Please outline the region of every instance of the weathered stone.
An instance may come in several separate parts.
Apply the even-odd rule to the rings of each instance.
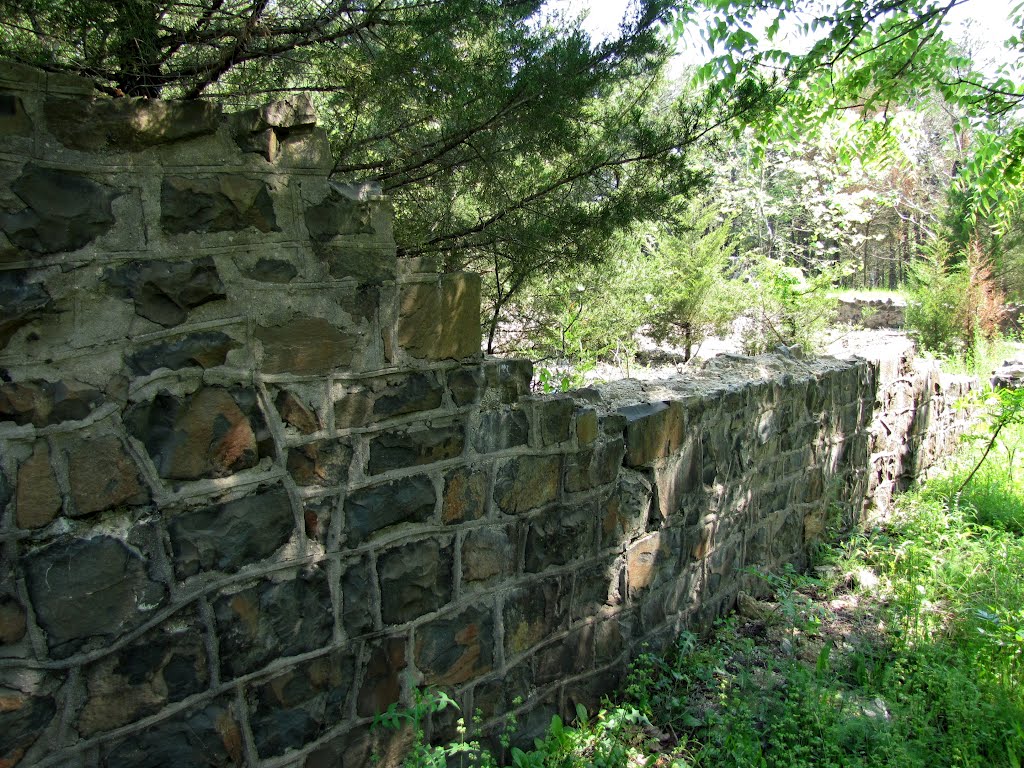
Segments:
[[[539,422],[539,433],[540,445],[545,447],[561,443],[569,439],[571,434],[572,420],[575,409],[575,400],[570,397],[561,396],[537,401],[537,414]]]
[[[314,253],[319,261],[326,264],[329,274],[336,279],[352,278],[363,285],[377,285],[384,282],[394,280],[396,271],[396,259],[394,247],[388,244],[363,245],[323,243],[314,240]]]
[[[52,522],[61,511],[62,499],[51,467],[49,448],[45,441],[36,441],[32,456],[24,461],[19,468],[16,496],[16,521],[19,527],[26,529],[40,528]]]
[[[374,397],[372,391],[362,389],[348,392],[335,402],[334,407],[335,425],[337,429],[345,429],[362,427],[368,425],[373,419],[372,413],[374,404]]]
[[[214,570],[233,572],[246,565],[269,557],[288,541],[294,532],[295,526],[291,503],[286,491],[280,487],[214,506],[179,513],[170,518],[168,527],[176,575],[180,578],[192,576],[202,571]]]
[[[558,576],[533,583],[528,587],[516,589],[506,597],[503,610],[505,632],[504,643],[507,660],[537,645],[557,631],[564,629],[567,621],[570,595]]]
[[[447,378],[447,385],[453,401],[457,407],[470,405],[478,401],[483,390],[484,378],[482,371],[477,365],[472,367],[461,367],[449,372]]]
[[[424,675],[424,683],[428,685],[449,686],[459,685],[489,672],[493,665],[494,628],[492,615],[486,607],[471,607],[449,618],[435,620],[418,628],[416,632],[415,652],[416,666]]]
[[[514,665],[507,669],[502,677],[476,686],[474,690],[474,708],[480,711],[486,720],[499,714],[513,710],[518,706],[516,699],[521,703],[535,690],[531,659],[527,658],[522,662]]]
[[[605,563],[601,563],[576,572],[571,609],[571,616],[574,621],[592,616],[598,613],[604,605],[617,603],[618,591],[618,570]]]
[[[483,397],[484,402],[488,404],[511,404],[519,402],[521,398],[529,394],[533,372],[532,362],[527,359],[508,359],[506,360],[485,360],[482,366],[485,384],[485,391]]]
[[[346,368],[351,364],[359,337],[332,326],[325,319],[299,316],[283,325],[270,327],[258,326],[255,335],[263,345],[262,371],[267,374],[290,373],[300,375],[324,374],[339,368]]]
[[[111,203],[119,194],[116,190],[79,174],[38,166],[31,162],[26,165],[21,174],[11,185],[11,189],[26,206],[23,210],[12,212],[0,211],[0,228],[14,245],[30,252],[41,254],[75,251],[89,244],[112,228],[115,222]]]
[[[298,274],[298,270],[295,265],[290,262],[279,259],[260,258],[255,264],[246,268],[240,267],[243,276],[249,279],[265,283],[285,284],[291,282]]]
[[[560,468],[560,458],[557,454],[550,456],[525,456],[510,458],[499,467],[495,481],[494,498],[499,508],[504,512],[510,514],[519,514],[555,501],[558,496]]]
[[[480,355],[481,335],[479,316],[480,298],[480,276],[474,273],[459,273],[442,276],[438,281],[404,284],[401,289],[397,335],[398,345],[414,358],[432,360],[459,359]]]
[[[346,528],[349,545],[359,545],[374,532],[403,522],[424,522],[433,516],[435,505],[435,493],[433,483],[426,476],[413,476],[351,492],[345,500]]]
[[[216,132],[222,114],[219,105],[209,101],[164,101],[142,98],[94,99],[68,98],[52,98],[45,101],[44,110],[48,128],[64,146],[74,149],[91,151],[108,149],[134,151],[161,144],[188,139]]]
[[[128,646],[87,667],[85,674],[88,690],[86,702],[79,716],[77,727],[81,735],[88,736],[133,722],[158,711],[168,703],[180,701],[205,689],[209,681],[206,655],[201,630],[193,623],[185,624],[175,622],[165,624]]]
[[[237,176],[222,175],[208,178],[169,176],[164,178],[161,188],[161,226],[167,234],[232,232],[241,231],[251,227],[263,233],[279,231],[273,201],[264,181]]]
[[[10,596],[1,596],[0,601],[0,645],[12,645],[19,642],[25,636],[27,624],[26,614],[22,605],[14,598]]]
[[[65,443],[63,449],[67,462],[73,508],[70,515],[81,516],[123,505],[139,505],[149,503],[150,495],[139,475],[138,469],[119,438],[113,435],[105,435],[94,438],[72,439]]]
[[[129,262],[116,268],[108,269],[105,274],[106,282],[120,294],[132,298],[137,315],[166,327],[182,323],[188,316],[189,311],[205,304],[225,298],[225,289],[212,258],[207,256],[189,261],[175,262],[161,260]]]
[[[666,457],[679,449],[684,436],[684,410],[679,402],[651,402],[618,409],[618,413],[626,417],[626,464],[631,467],[648,465],[655,459]]]
[[[38,623],[46,633],[51,656],[64,658],[74,653],[92,638],[113,639],[139,625],[166,600],[166,588],[148,575],[145,560],[123,542],[107,535],[89,539],[63,539],[23,557],[28,590]]]
[[[314,486],[333,487],[347,482],[352,456],[352,449],[350,445],[337,439],[327,439],[290,448],[287,457],[287,468],[298,486]]]
[[[461,555],[463,585],[471,587],[483,587],[514,574],[516,553],[514,545],[515,533],[513,528],[496,529],[482,528],[469,532],[463,541]]]
[[[373,405],[373,415],[380,419],[411,413],[435,409],[441,406],[443,388],[433,373],[412,373],[407,376],[392,378],[386,381],[385,389],[376,395]]]
[[[49,426],[67,421],[84,419],[106,399],[101,392],[89,386],[73,380],[52,382],[41,380],[28,381],[0,384],[0,421],[12,421],[18,425],[31,424],[38,427]]]
[[[441,516],[444,523],[451,524],[482,518],[486,512],[487,494],[487,475],[486,471],[469,467],[459,467],[445,474]]]
[[[594,663],[594,625],[585,625],[579,629],[569,633],[562,641],[554,643],[541,650],[537,655],[535,678],[537,685],[546,685],[561,679],[572,677],[591,668]]]
[[[29,272],[25,270],[0,271],[0,306],[4,307],[0,319],[0,350],[4,349],[17,331],[41,315],[53,301],[42,283],[29,282]]]
[[[564,565],[578,558],[583,558],[593,554],[597,517],[594,502],[570,507],[558,507],[531,521],[527,532],[525,556],[525,567],[528,572],[539,572],[553,566]]]
[[[645,530],[653,496],[650,482],[636,470],[624,470],[620,472],[619,479],[614,492],[608,500],[602,521],[601,536],[601,548],[620,548],[627,542],[635,538]]]
[[[382,617],[385,624],[401,624],[438,609],[451,600],[453,585],[453,547],[450,539],[437,539],[431,538],[403,545],[387,550],[378,559],[378,572],[380,581]]]
[[[31,136],[33,127],[32,120],[25,111],[22,101],[18,96],[10,93],[0,93],[0,135],[5,137],[24,136]]]
[[[225,678],[233,678],[260,669],[270,661],[311,651],[326,645],[331,639],[334,621],[330,592],[325,574],[318,569],[299,573],[289,580],[276,582],[266,581],[236,593],[223,595],[214,604],[222,672]]]
[[[200,709],[188,710],[103,747],[101,751],[101,765],[122,768],[156,768],[160,766],[202,766],[206,768],[224,768],[243,765],[245,757],[241,726],[232,704],[222,700]]]
[[[463,451],[465,435],[463,425],[457,421],[453,423],[418,426],[403,430],[394,430],[381,433],[370,441],[370,451],[368,470],[370,474],[377,474],[390,470],[430,464],[460,456]]]
[[[594,449],[568,455],[565,462],[565,475],[564,486],[567,493],[579,492],[610,483],[616,479],[624,454],[623,439],[617,439],[597,445]]]
[[[632,546],[626,553],[626,564],[629,593],[631,597],[637,597],[654,583],[661,569],[670,570],[674,562],[667,544],[668,540],[665,534],[658,532]]]
[[[311,409],[293,393],[287,390],[281,390],[275,399],[275,405],[282,421],[298,430],[301,434],[310,434],[320,429],[321,424],[316,412]]]
[[[318,204],[307,208],[304,213],[306,226],[312,240],[323,242],[340,235],[350,235],[377,234],[373,224],[373,203],[355,199],[340,185],[332,184],[329,194]]]
[[[371,631],[374,625],[374,619],[371,609],[371,568],[369,558],[364,556],[347,564],[341,581],[343,606],[342,611],[342,619],[345,630],[349,637],[355,637]]]
[[[193,333],[174,340],[162,341],[144,348],[127,358],[129,369],[136,375],[147,375],[161,368],[176,370],[193,366],[205,369],[223,365],[230,351],[238,348],[242,345],[226,334],[218,331]]]
[[[313,741],[325,730],[345,718],[346,703],[354,675],[354,659],[346,651],[336,651],[299,665],[255,688],[253,692],[255,704],[249,719],[257,751],[261,757],[273,757],[292,749],[300,748]]]
[[[576,414],[576,433],[578,444],[584,446],[592,444],[596,439],[598,435],[598,421],[596,409],[589,407],[579,409]]]
[[[26,751],[39,737],[55,716],[57,707],[53,697],[48,695],[31,695],[23,692],[0,687],[0,765],[13,767],[20,763]]]
[[[205,387],[188,396],[178,398],[165,391],[158,394],[151,403],[140,404],[127,413],[126,422],[133,435],[143,442],[161,477],[171,480],[192,480],[202,478],[224,477],[256,465],[261,454],[252,422],[242,410],[229,390],[217,387]]]
[[[365,668],[362,685],[358,693],[357,704],[357,714],[362,717],[374,716],[385,711],[390,704],[398,701],[401,689],[400,684],[400,676],[406,667],[406,637],[391,637],[381,641],[373,647]]]
[[[527,444],[529,437],[529,422],[527,416],[522,410],[503,409],[495,411],[486,411],[481,413],[479,427],[475,432],[474,447],[478,453],[489,453]]]

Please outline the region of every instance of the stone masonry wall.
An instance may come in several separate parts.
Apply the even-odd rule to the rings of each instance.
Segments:
[[[748,570],[805,562],[807,547],[834,514],[855,518],[932,461],[963,422],[948,402],[967,386],[897,362],[721,358],[692,378],[658,385],[625,384],[553,397],[532,397],[528,362],[483,359],[479,350],[479,277],[435,274],[429,265],[396,260],[388,203],[371,189],[329,183],[330,149],[309,102],[300,97],[232,116],[209,104],[102,98],[81,80],[0,64],[0,766],[363,766],[369,758],[371,717],[421,684],[442,687],[493,726],[515,709],[527,734],[580,703],[592,706],[620,681],[627,660],[643,643],[662,644],[684,627],[704,628],[757,580]],[[441,738],[453,727],[447,717],[429,726]]]

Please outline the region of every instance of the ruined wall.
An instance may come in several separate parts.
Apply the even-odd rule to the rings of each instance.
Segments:
[[[0,661],[0,764],[30,766],[362,766],[367,760],[371,716],[421,685],[439,685],[493,723],[516,707],[527,733],[580,702],[591,706],[620,680],[627,659],[643,642],[664,643],[682,628],[706,626],[756,579],[744,570],[806,560],[806,545],[837,511],[853,518],[927,462],[958,423],[946,402],[960,386],[861,361],[722,358],[688,381],[651,385],[624,384],[557,397],[531,397],[529,363],[483,359],[479,351],[479,280],[467,274],[437,276],[425,263],[396,261],[387,201],[368,190],[329,183],[330,155],[309,103],[299,98],[229,117],[208,104],[98,98],[84,82],[4,64],[0,69]],[[893,448],[912,421],[913,454]],[[453,726],[448,718],[430,726],[441,737]]]
[[[871,329],[884,328],[903,328],[905,323],[905,304],[895,302],[890,299],[840,299],[837,304],[837,322]]]

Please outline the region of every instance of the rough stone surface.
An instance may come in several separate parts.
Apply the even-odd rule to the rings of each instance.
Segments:
[[[213,605],[217,626],[222,674],[225,678],[232,678],[257,670],[272,660],[300,654],[325,646],[331,637],[333,624],[330,594],[325,574],[319,570],[312,570],[278,582],[267,581],[236,593],[223,595]]]
[[[88,99],[52,98],[45,101],[45,114],[49,128],[65,146],[78,150],[141,150],[151,146],[184,140],[215,132],[220,121],[220,106],[208,101],[170,102],[142,98]]]
[[[375,234],[371,207],[365,202],[351,199],[340,186],[332,186],[328,195],[321,203],[307,208],[304,215],[307,229],[314,241],[325,241],[341,235],[371,235]]]
[[[52,382],[35,380],[30,381],[0,384],[0,421],[11,421],[20,425],[31,424],[37,427],[49,426],[68,421],[84,419],[105,400],[103,393],[88,385],[72,380]]]
[[[528,588],[518,589],[507,596],[504,603],[505,651],[507,657],[512,657],[529,649],[564,627],[568,617],[569,594],[561,579],[555,577],[532,583]]]
[[[370,455],[368,469],[370,474],[379,474],[388,470],[419,466],[457,457],[463,453],[465,435],[463,425],[456,423],[429,425],[425,428],[421,427],[385,432],[373,438],[370,443]]]
[[[195,333],[173,340],[163,341],[147,346],[129,357],[127,361],[132,372],[137,375],[146,375],[161,368],[176,370],[194,366],[206,369],[223,365],[230,351],[239,348],[240,344],[225,333],[215,331]]]
[[[25,636],[27,624],[25,610],[18,600],[9,596],[2,596],[0,600],[0,645],[12,645],[19,642]]]
[[[478,311],[480,299],[480,277],[473,273],[447,274],[437,282],[408,284],[404,288],[401,296],[397,332],[398,345],[414,358],[432,360],[461,359],[480,354],[481,335]]]
[[[424,683],[428,685],[448,686],[459,685],[489,672],[493,664],[494,631],[492,614],[484,608],[470,608],[450,618],[436,620],[418,628],[416,636],[416,667],[424,673]]]
[[[181,579],[203,571],[214,570],[233,572],[245,565],[256,562],[273,554],[290,539],[295,527],[293,511],[288,495],[282,488],[273,488],[265,492],[210,507],[186,511],[171,517],[168,526],[176,575]]]
[[[51,296],[42,284],[30,281],[31,272],[24,270],[0,271],[0,305],[5,309],[0,318],[0,351],[6,347],[15,333],[21,328],[40,317],[52,302]]]
[[[146,562],[123,542],[106,535],[90,539],[62,539],[23,558],[29,593],[39,625],[46,633],[51,655],[63,659],[76,651],[91,638],[112,639],[137,626],[166,600],[166,588],[150,577]]]
[[[115,435],[105,435],[96,437],[70,441],[63,449],[67,462],[73,507],[72,516],[80,516],[109,509],[122,505],[133,506],[149,503],[150,495],[139,475],[137,467],[120,440]]]
[[[52,720],[56,713],[56,704],[52,696],[31,696],[20,691],[0,687],[0,764],[14,766],[19,764],[25,752],[39,737],[44,729]]]
[[[488,477],[485,472],[461,466],[445,475],[442,505],[442,521],[448,524],[480,519],[486,513]]]
[[[342,594],[343,600],[342,619],[345,630],[350,637],[356,637],[373,630],[374,620],[371,608],[371,586],[373,578],[369,557],[363,557],[347,563],[342,580]]]
[[[275,399],[275,405],[282,421],[298,430],[301,434],[310,434],[320,429],[321,423],[316,413],[311,409],[295,394],[286,390],[281,390]]]
[[[29,163],[11,186],[11,190],[26,206],[22,210],[5,212],[0,209],[0,229],[15,246],[36,254],[46,254],[75,251],[89,244],[112,228],[115,220],[112,210],[112,201],[119,195],[115,190],[77,173],[48,168]]]
[[[560,456],[552,456],[527,456],[512,458],[500,465],[495,481],[494,497],[498,506],[504,513],[519,514],[555,501],[559,491]]]
[[[443,389],[434,375],[429,373],[415,373],[408,376],[388,380],[385,389],[375,396],[373,407],[373,415],[379,419],[387,418],[416,412],[433,410],[441,406]]]
[[[374,716],[386,710],[390,704],[398,701],[401,689],[400,676],[407,666],[405,637],[391,637],[377,643],[372,649],[364,669],[363,682],[358,692],[357,713],[363,717]]]
[[[133,300],[136,313],[140,316],[166,327],[178,325],[188,317],[189,311],[205,304],[225,298],[225,288],[213,260],[209,256],[185,262],[174,262],[162,260],[129,262],[121,266],[109,269],[105,275],[107,284],[121,294]]]
[[[52,522],[60,512],[62,507],[62,498],[51,467],[49,447],[45,441],[38,441],[35,446],[32,455],[20,465],[17,476],[16,519],[19,527],[27,529],[40,528]]]
[[[390,549],[378,558],[378,568],[381,587],[381,606],[383,619],[386,624],[400,624],[438,609],[451,599],[453,582],[452,573],[453,554],[450,540],[426,539],[422,541]]]
[[[313,486],[335,487],[347,481],[352,456],[352,448],[347,443],[336,439],[329,439],[299,446],[289,449],[286,466],[298,486]]]
[[[241,231],[251,227],[263,233],[280,231],[272,199],[265,183],[259,180],[224,176],[201,179],[175,176],[164,177],[161,189],[161,225],[164,231],[170,234]]]
[[[514,529],[478,529],[467,534],[463,542],[461,555],[462,569],[462,577],[465,584],[472,587],[486,586],[513,575],[515,567]]]
[[[13,94],[9,93],[0,93],[0,133],[6,136],[26,136],[31,135],[33,124],[31,118],[26,114],[22,100]]]
[[[267,374],[290,373],[302,375],[321,374],[350,365],[353,359],[357,337],[333,326],[321,318],[298,317],[283,325],[257,328],[255,337],[263,343],[263,354],[262,369]]]
[[[579,506],[554,508],[532,521],[527,532],[525,569],[529,572],[539,572],[549,567],[564,565],[572,560],[588,556],[593,552],[597,520],[597,515],[593,503],[586,503]]]
[[[435,512],[435,493],[433,484],[426,476],[413,476],[362,489],[351,493],[345,500],[346,530],[351,544],[358,545],[375,532],[400,523],[427,521]]]
[[[153,460],[161,477],[171,480],[190,480],[212,477],[224,477],[255,465],[260,455],[252,423],[228,390],[217,387],[206,387],[189,396],[178,398],[166,392],[159,393],[151,403],[143,404],[130,411],[126,420],[133,435],[142,441]]]
[[[518,446],[525,445],[529,439],[529,422],[525,413],[520,410],[503,409],[496,411],[490,411],[482,413],[474,442],[474,449],[479,453],[491,453],[504,450]]]

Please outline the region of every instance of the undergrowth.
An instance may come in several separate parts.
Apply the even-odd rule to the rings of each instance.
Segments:
[[[422,762],[411,753],[409,765],[512,765],[518,768],[606,766],[816,768],[971,766],[1019,768],[1024,760],[1024,500],[1018,459],[1024,452],[1024,425],[1007,427],[982,466],[961,489],[983,447],[979,443],[944,475],[901,497],[896,512],[884,526],[851,537],[822,553],[813,577],[790,572],[764,578],[773,600],[741,599],[739,613],[720,622],[707,642],[685,632],[666,654],[643,653],[632,665],[624,690],[595,714],[580,710],[573,729],[556,718],[545,738],[536,740],[532,750],[503,749],[493,753],[480,745],[436,754],[436,762]],[[504,738],[514,740],[514,724]]]

